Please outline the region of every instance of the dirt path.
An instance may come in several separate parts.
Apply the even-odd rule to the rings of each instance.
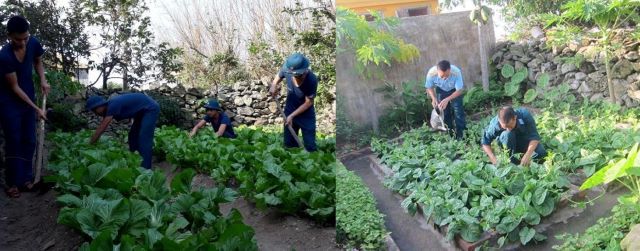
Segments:
[[[82,236],[74,230],[65,226],[56,223],[59,209],[55,202],[56,193],[52,190],[42,195],[38,195],[35,193],[22,193],[20,198],[14,199],[8,198],[3,192],[0,196],[0,250],[5,251],[45,250],[49,251],[54,250],[66,251],[71,250],[76,250],[84,241]]]

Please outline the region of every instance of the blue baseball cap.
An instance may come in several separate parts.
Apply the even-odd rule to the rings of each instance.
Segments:
[[[92,110],[100,106],[107,104],[107,100],[100,96],[92,96],[87,100],[86,105],[86,109],[88,110]]]
[[[222,109],[219,104],[217,100],[211,99],[213,100],[209,100],[209,102],[205,105],[203,106],[207,109],[211,109],[215,110],[222,111]]]
[[[283,66],[283,71],[284,71],[295,76],[299,76],[303,74],[308,70],[310,63],[309,61],[303,54],[299,53],[293,53],[292,55],[288,57]]]

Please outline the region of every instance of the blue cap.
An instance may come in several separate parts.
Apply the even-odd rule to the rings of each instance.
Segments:
[[[100,106],[107,104],[107,100],[100,96],[92,96],[87,100],[86,105],[86,109],[88,110],[92,110]]]
[[[305,73],[308,69],[310,64],[309,61],[303,54],[299,53],[295,53],[288,57],[283,66],[283,70],[287,73],[291,74],[295,76],[299,76]]]
[[[211,99],[213,100],[209,100],[209,102],[205,105],[203,106],[207,109],[211,109],[215,110],[222,111],[222,109],[219,104],[217,100]]]

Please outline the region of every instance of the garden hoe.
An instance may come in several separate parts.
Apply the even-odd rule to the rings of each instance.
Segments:
[[[292,135],[299,147],[301,147],[303,146],[298,136],[293,129],[291,125],[287,125],[287,127],[291,135]],[[276,96],[272,96],[272,98],[275,103],[279,113],[281,114],[283,118],[285,123],[287,118],[285,114],[279,104],[277,100]]]

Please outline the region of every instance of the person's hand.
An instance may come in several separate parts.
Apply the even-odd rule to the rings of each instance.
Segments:
[[[285,123],[285,125],[290,126],[292,125],[293,118],[294,117],[290,115],[288,116],[287,117]]]
[[[46,121],[47,120],[46,115],[46,110],[44,110],[39,108],[36,110],[38,117],[38,118],[42,119]]]
[[[449,101],[449,100],[450,99],[446,98],[442,100],[438,105],[439,110],[442,112],[447,108]]]
[[[276,97],[277,91],[278,91],[276,87],[277,86],[272,85],[269,90],[270,95],[275,99]]]
[[[196,133],[197,132],[191,131],[189,134],[189,138],[193,138],[193,137]]]
[[[432,106],[434,109],[438,108],[437,103],[437,101],[433,99],[431,101]]]
[[[43,94],[43,95],[48,96],[48,95],[50,91],[51,87],[46,80],[47,79],[43,79],[41,82],[41,90]]]
[[[531,156],[528,154],[524,154],[524,156],[522,157],[520,165],[525,166],[529,166],[529,165],[531,161]]]

